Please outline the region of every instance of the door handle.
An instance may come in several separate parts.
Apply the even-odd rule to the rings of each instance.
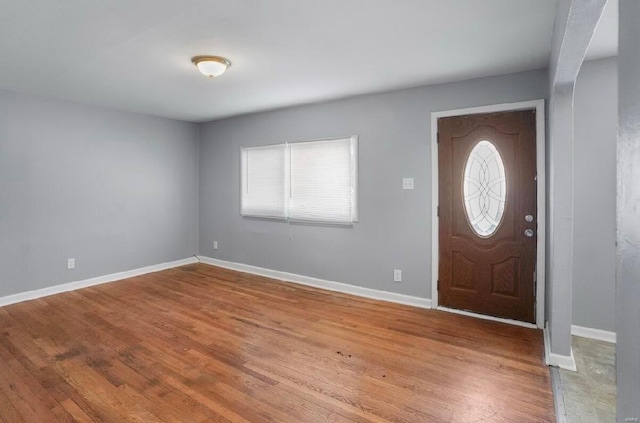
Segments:
[[[530,238],[534,236],[534,231],[531,229],[527,229],[524,231],[524,235],[527,237],[531,237]]]
[[[533,222],[534,219],[532,215],[529,214],[525,216],[525,221],[530,223]]]

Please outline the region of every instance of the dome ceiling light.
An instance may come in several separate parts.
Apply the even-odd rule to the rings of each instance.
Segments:
[[[217,77],[223,74],[232,63],[224,57],[216,56],[196,56],[192,58],[192,62],[198,69],[202,74],[211,78]]]

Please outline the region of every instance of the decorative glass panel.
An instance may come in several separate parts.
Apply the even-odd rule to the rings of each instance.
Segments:
[[[480,237],[488,237],[494,234],[503,218],[506,198],[506,177],[503,161],[496,147],[490,141],[484,140],[477,143],[468,157],[464,171],[463,195],[466,214],[471,227]]]

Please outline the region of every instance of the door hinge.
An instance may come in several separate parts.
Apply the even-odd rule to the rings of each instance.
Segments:
[[[440,141],[440,134],[438,131],[437,135],[437,139],[436,140],[438,145]]]
[[[534,283],[533,284],[533,296],[536,297],[537,295],[537,273],[538,272],[534,271],[533,278]]]
[[[441,281],[437,280],[437,289],[439,292],[440,288],[440,282]]]
[[[437,217],[441,216],[440,215],[440,208],[438,204],[437,209]]]

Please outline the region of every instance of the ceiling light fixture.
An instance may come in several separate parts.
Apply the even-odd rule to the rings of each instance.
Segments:
[[[203,75],[213,78],[222,75],[231,64],[231,62],[224,57],[216,56],[197,56],[192,58],[192,62],[199,70]]]

